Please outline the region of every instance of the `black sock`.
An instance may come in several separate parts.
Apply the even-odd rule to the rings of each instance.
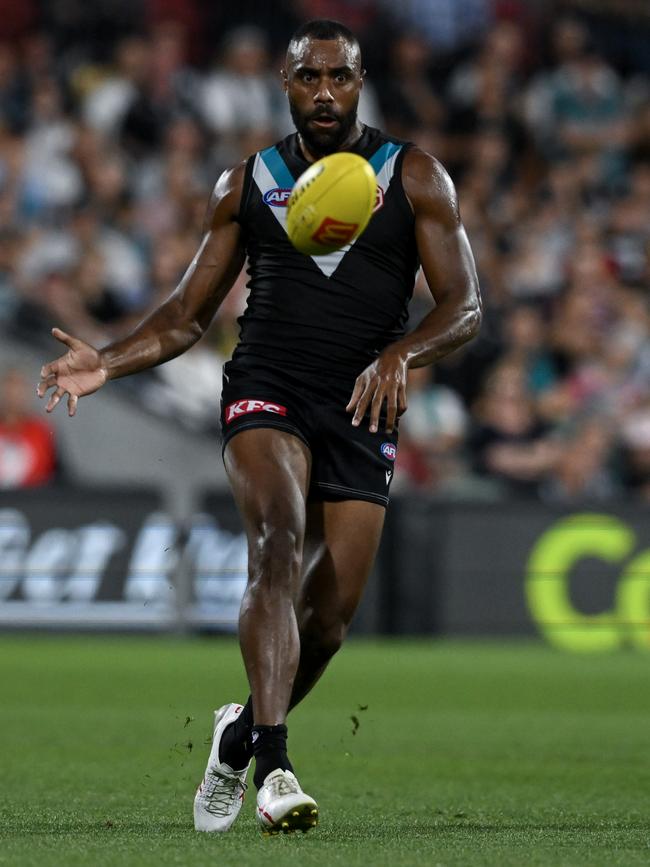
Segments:
[[[226,728],[222,736],[219,751],[219,760],[226,763],[235,770],[240,770],[247,766],[253,755],[251,736],[251,730],[253,723],[252,699],[249,695],[248,701],[244,706],[237,719]]]
[[[287,725],[254,725],[252,729],[253,751],[256,762],[254,781],[255,785],[259,790],[268,774],[277,769],[293,771],[292,766],[287,757]]]

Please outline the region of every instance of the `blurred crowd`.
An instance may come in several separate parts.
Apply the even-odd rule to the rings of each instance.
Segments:
[[[222,170],[293,130],[278,75],[287,38],[299,22],[330,16],[346,23],[360,36],[368,75],[360,109],[361,120],[416,143],[442,160],[457,185],[462,215],[475,255],[485,303],[484,326],[480,338],[431,369],[412,371],[408,413],[402,418],[397,486],[458,498],[534,497],[556,502],[610,498],[625,495],[650,500],[650,39],[650,18],[608,18],[607,2],[555,2],[504,0],[288,0],[269,4],[241,1],[234,10],[193,0],[108,0],[85,7],[63,0],[50,9],[26,2],[0,21],[0,330],[53,351],[49,331],[53,323],[99,346],[129,329],[173,290],[197,248],[210,189]],[[199,431],[215,431],[212,397],[220,391],[222,365],[233,349],[247,293],[243,272],[205,339],[182,358],[124,383],[141,405]],[[420,273],[410,311],[413,324],[431,307],[430,291]],[[7,486],[1,471],[10,421],[0,425],[0,487]]]

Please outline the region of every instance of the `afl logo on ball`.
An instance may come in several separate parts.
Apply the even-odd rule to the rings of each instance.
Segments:
[[[383,456],[389,460],[393,462],[396,458],[397,449],[395,445],[388,442],[382,444],[380,449]]]
[[[273,207],[286,207],[291,193],[291,189],[283,188],[274,188],[269,190],[264,194],[263,199],[264,203]]]

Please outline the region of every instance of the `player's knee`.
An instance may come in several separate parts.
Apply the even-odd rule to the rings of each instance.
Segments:
[[[302,537],[295,531],[266,522],[259,529],[249,551],[249,584],[255,586],[270,584],[276,589],[283,584],[294,587],[300,574],[302,555]]]

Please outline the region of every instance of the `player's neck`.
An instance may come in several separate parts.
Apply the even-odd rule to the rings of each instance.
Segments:
[[[361,122],[357,120],[344,142],[335,150],[339,152],[348,150],[357,143],[363,134],[364,126]],[[333,151],[329,151],[321,153],[309,149],[304,141],[302,136],[298,132],[298,142],[302,153],[304,157],[308,162],[313,163],[332,152]]]

